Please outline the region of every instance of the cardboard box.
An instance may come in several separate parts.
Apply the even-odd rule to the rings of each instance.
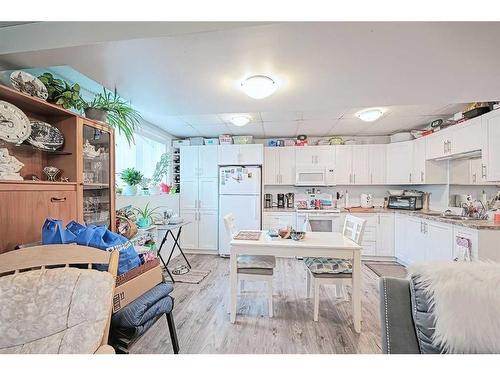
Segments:
[[[115,287],[113,298],[113,313],[115,313],[139,297],[146,292],[162,282],[163,280],[162,270],[159,264],[155,267],[120,285]]]

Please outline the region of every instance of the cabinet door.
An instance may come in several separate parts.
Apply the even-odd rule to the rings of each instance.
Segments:
[[[426,141],[426,159],[429,160],[439,158],[445,156],[446,150],[446,143],[448,136],[449,131],[444,130],[435,133],[428,136],[424,137]]]
[[[407,245],[406,250],[407,261],[409,265],[416,263],[424,262],[426,258],[427,244],[425,236],[423,230],[423,222],[421,219],[414,217],[409,217],[406,221],[406,225],[405,227],[406,233],[404,233],[404,241],[407,241]]]
[[[474,151],[481,150],[482,146],[482,139],[479,135],[481,134],[481,117],[477,117],[463,123],[453,126],[449,146],[449,154],[456,154]]]
[[[280,172],[279,169],[280,165],[279,160],[280,156],[279,152],[279,148],[275,147],[265,147],[264,150],[264,185],[275,185],[279,184],[280,176],[279,177]]]
[[[180,244],[183,249],[198,249],[198,212],[195,210],[183,210],[181,207],[180,215],[184,220],[190,222],[182,227],[182,232],[180,238]]]
[[[395,229],[394,216],[393,214],[378,214],[377,242],[377,255],[382,256],[394,256]]]
[[[41,240],[41,229],[45,219],[49,217],[61,219],[65,223],[74,220],[78,220],[77,213],[76,191],[62,191],[16,190],[0,191],[0,220],[1,224],[0,247],[0,253],[14,249],[17,245],[29,243]],[[13,189],[17,189],[16,185]]]
[[[377,243],[377,228],[378,224],[377,219],[377,214],[354,214],[354,216],[362,218],[367,221],[366,222],[362,242],[362,255],[368,256],[372,256],[376,255]]]
[[[245,165],[262,165],[263,161],[263,144],[249,144],[247,145],[240,145],[238,157],[238,164]]]
[[[386,184],[386,145],[382,144],[375,145],[368,145],[369,160],[370,180],[369,184]]]
[[[191,178],[199,176],[199,166],[198,162],[199,146],[186,146],[180,148],[180,167],[181,181],[187,178]]]
[[[424,136],[420,138],[413,141],[413,169],[410,182],[414,184],[424,184],[426,180],[425,181],[426,176],[425,172],[426,162],[426,141]]]
[[[370,184],[369,157],[369,146],[365,145],[356,145],[352,147],[352,180],[353,184],[361,185],[365,185]]]
[[[240,146],[238,145],[222,145],[218,146],[218,164],[221,165],[238,165],[239,163],[239,159],[238,159],[240,151],[239,152]]]
[[[471,171],[472,160],[463,160],[449,160],[449,183],[452,185],[464,185],[475,184],[478,180],[478,176],[476,171]],[[481,163],[480,159],[476,159],[479,160],[479,168],[481,168]]]
[[[352,146],[339,145],[335,147],[335,181],[337,185],[347,185],[352,184]]]
[[[427,238],[425,242],[427,249],[425,261],[451,261],[453,258],[453,228],[451,225],[428,220],[424,220],[425,228],[425,234]]]
[[[198,177],[192,177],[190,178],[182,178],[180,183],[181,187],[180,198],[180,209],[193,210],[198,208],[198,201],[199,197],[198,192]]]
[[[410,184],[410,175],[412,171],[413,163],[413,141],[408,141],[404,142],[392,143],[387,145],[387,184]]]
[[[218,196],[219,198],[218,189],[218,178],[199,178],[198,185],[198,209],[211,210],[218,210]],[[182,195],[182,188],[181,193]]]
[[[203,146],[199,148],[198,158],[199,172],[199,177],[213,177],[218,178],[218,163],[217,165],[218,153],[217,146]],[[181,161],[182,163],[182,156]],[[182,175],[181,180],[182,182]]]
[[[407,225],[407,220],[409,217],[405,215],[396,213],[395,216],[394,228],[395,232],[395,241],[394,245],[395,249],[395,255],[398,260],[405,264],[409,264],[408,251]]]
[[[295,182],[295,147],[283,147],[279,149],[279,165],[280,185],[293,185]]]
[[[335,147],[326,145],[324,146],[315,146],[313,147],[314,151],[314,158],[315,162],[314,164],[322,166],[327,166],[329,167],[334,165],[335,151]]]
[[[496,110],[488,114],[483,117],[484,124],[484,128],[486,132],[486,142],[487,140],[486,153],[487,157],[486,164],[485,177],[487,181],[500,181],[500,148],[498,145],[498,141],[500,138],[500,110]]]
[[[296,164],[301,167],[313,166],[317,166],[316,159],[317,155],[317,151],[313,150],[319,146],[297,146],[295,152]]]
[[[210,210],[208,211],[204,210],[200,210],[198,214],[198,227],[199,231],[198,236],[198,248],[208,250],[218,250],[218,211]]]

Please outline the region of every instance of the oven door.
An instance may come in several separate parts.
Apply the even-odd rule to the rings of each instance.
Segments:
[[[340,232],[340,215],[316,214],[302,214],[297,216],[298,229],[302,231],[321,232]]]
[[[296,168],[296,175],[295,186],[326,186],[327,182],[326,177],[326,168]]]

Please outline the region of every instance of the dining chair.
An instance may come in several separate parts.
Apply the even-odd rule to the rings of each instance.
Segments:
[[[335,285],[336,289],[336,296],[338,289],[342,289],[342,292],[347,299],[347,294],[345,287],[345,283],[352,283],[352,259],[330,258],[307,257],[303,259],[307,269],[307,296],[310,297],[311,289],[314,289],[314,309],[313,320],[318,322],[319,316],[319,292],[321,285]],[[343,227],[343,235],[360,245],[361,245],[366,224],[366,220],[360,218],[352,215],[347,215]]]
[[[237,277],[240,284],[240,291],[244,291],[244,280],[265,281],[267,284],[268,309],[269,317],[273,317],[273,292],[272,283],[274,270],[276,263],[275,256],[265,256],[239,255],[237,261]],[[230,213],[224,216],[224,220],[225,227],[231,238],[234,238],[238,232],[234,215]]]

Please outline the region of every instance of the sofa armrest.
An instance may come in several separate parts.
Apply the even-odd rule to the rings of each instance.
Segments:
[[[379,282],[380,288],[380,306],[383,354],[419,354],[420,352],[412,316],[410,287],[408,280],[389,277],[382,277]]]
[[[101,345],[96,351],[94,354],[115,354],[115,351],[113,347],[109,345]]]

